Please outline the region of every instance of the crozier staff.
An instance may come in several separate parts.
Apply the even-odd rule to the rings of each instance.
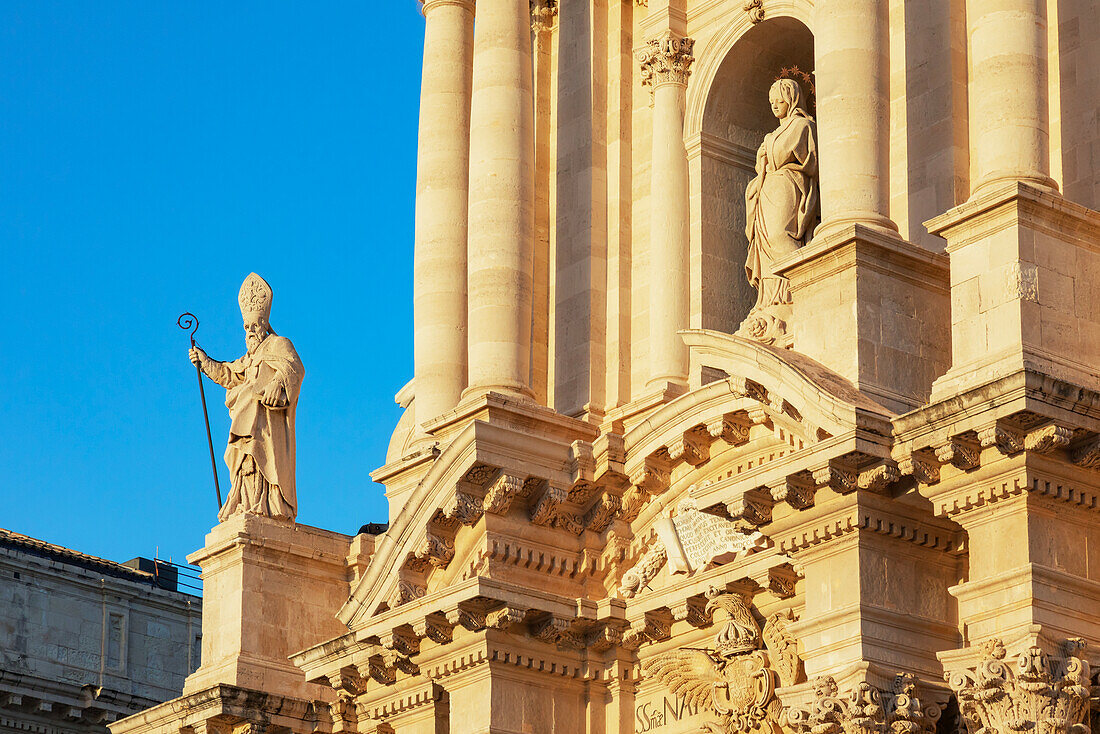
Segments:
[[[247,354],[231,362],[212,361],[198,346],[190,348],[190,360],[209,377],[227,390],[226,404],[231,418],[230,434],[224,457],[232,478],[232,489],[218,516],[221,521],[242,512],[293,521],[297,510],[295,482],[295,414],[304,368],[290,340],[275,334],[269,322],[273,291],[258,274],[251,273],[242,284],[238,298],[244,326]]]

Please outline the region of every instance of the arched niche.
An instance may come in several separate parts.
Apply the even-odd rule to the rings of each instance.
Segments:
[[[777,126],[768,101],[768,90],[784,68],[795,66],[808,73],[814,69],[813,34],[801,20],[787,16],[774,16],[742,31],[717,64],[712,59],[710,69],[702,68],[705,91],[697,88],[695,99],[689,99],[685,130],[689,154],[693,196],[693,275],[698,287],[693,289],[694,327],[734,333],[755,301],[756,293],[746,280],[744,266],[748,244],[745,235],[745,188],[754,175],[756,152],[765,135]]]

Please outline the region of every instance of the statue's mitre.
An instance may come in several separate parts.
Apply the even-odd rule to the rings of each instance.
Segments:
[[[268,283],[260,276],[253,272],[246,277],[239,291],[238,299],[241,312],[243,317],[260,314],[265,320],[269,321],[273,292]]]

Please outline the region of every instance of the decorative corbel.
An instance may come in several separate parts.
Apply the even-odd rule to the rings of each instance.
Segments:
[[[513,501],[523,488],[523,479],[515,475],[502,471],[489,486],[482,502],[483,512],[502,515],[506,514]]]
[[[738,498],[726,504],[727,511],[733,520],[744,522],[756,528],[770,523],[772,519],[772,511],[775,501],[765,488],[748,489]]]
[[[978,430],[978,441],[982,448],[996,447],[1002,454],[1012,455],[1024,450],[1024,436],[1022,432],[1009,428],[1002,423],[996,421]]]
[[[706,425],[707,432],[711,437],[722,440],[732,446],[741,446],[749,441],[749,433],[752,423],[744,413],[728,413],[709,421]]]
[[[980,446],[975,442],[966,439],[961,436],[955,436],[936,448],[935,452],[937,460],[942,464],[951,464],[961,470],[968,470],[977,467],[980,463]]]
[[[785,502],[793,508],[799,510],[813,506],[814,502],[815,486],[813,480],[800,473],[790,475],[782,479],[774,486],[769,487],[772,498],[778,502]]]
[[[1069,445],[1073,437],[1073,429],[1057,424],[1049,424],[1029,432],[1025,438],[1024,445],[1026,450],[1042,454],[1064,448]]]
[[[668,450],[669,457],[674,461],[682,459],[687,463],[693,466],[697,466],[709,460],[710,452],[710,442],[699,435],[689,431],[669,443]]]

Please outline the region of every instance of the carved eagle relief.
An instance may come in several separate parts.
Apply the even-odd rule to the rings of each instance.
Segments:
[[[775,694],[775,688],[796,683],[802,671],[795,640],[787,629],[789,614],[772,614],[761,633],[745,598],[739,595],[722,593],[713,597],[706,607],[707,613],[717,610],[725,611],[727,619],[716,635],[713,650],[682,648],[658,656],[644,664],[644,670],[674,695],[681,697],[691,706],[699,706],[718,720],[703,725],[705,731],[715,734],[744,733],[780,734],[780,703]]]

